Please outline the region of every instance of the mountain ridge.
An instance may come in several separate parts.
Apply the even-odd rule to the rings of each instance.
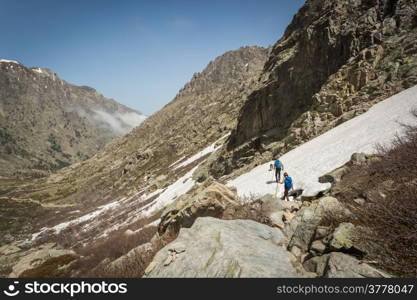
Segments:
[[[91,87],[73,85],[59,78],[56,73],[49,69],[36,67],[28,68],[16,61],[0,59],[0,128],[2,139],[0,146],[0,176],[12,177],[45,176],[49,172],[90,157],[110,140],[127,132],[144,117],[138,112],[118,103],[114,100],[106,98]]]

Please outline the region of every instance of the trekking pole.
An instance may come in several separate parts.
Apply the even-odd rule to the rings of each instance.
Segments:
[[[275,194],[275,197],[278,198],[279,183],[280,182],[277,182]]]
[[[274,182],[275,182],[275,178],[274,169],[272,164],[269,165],[269,169],[270,173],[272,171],[271,183]],[[274,189],[273,187],[272,190],[273,188],[272,193],[272,198],[275,198]]]

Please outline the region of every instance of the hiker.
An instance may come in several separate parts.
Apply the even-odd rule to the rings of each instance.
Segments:
[[[279,183],[284,184],[284,196],[280,199],[284,200],[285,198],[287,201],[291,201],[289,199],[289,191],[293,189],[293,181],[291,177],[290,176],[289,177],[287,172],[286,172],[282,175],[284,175],[284,181]]]
[[[282,163],[279,159],[276,159],[274,164],[275,170],[275,174],[276,182],[278,183],[280,181],[281,175],[281,169],[284,170],[284,167]]]

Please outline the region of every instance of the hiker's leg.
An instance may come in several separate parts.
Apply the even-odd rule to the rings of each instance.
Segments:
[[[284,195],[284,199],[288,201],[289,201],[289,199],[288,194],[289,190],[285,188]]]
[[[280,168],[276,168],[275,175],[276,181],[279,182],[281,177],[280,173],[281,175],[281,170]]]

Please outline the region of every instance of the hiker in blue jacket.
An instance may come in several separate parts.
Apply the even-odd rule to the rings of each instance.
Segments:
[[[287,172],[286,172],[282,175],[284,175],[284,181],[279,183],[284,184],[284,197],[283,195],[282,200],[287,199],[285,200],[290,201],[289,198],[289,191],[293,189],[293,181],[291,177],[290,176],[289,177]]]
[[[280,181],[281,175],[281,170],[284,170],[284,167],[282,163],[279,159],[276,159],[274,164],[275,170],[275,174],[276,182],[278,183]]]

